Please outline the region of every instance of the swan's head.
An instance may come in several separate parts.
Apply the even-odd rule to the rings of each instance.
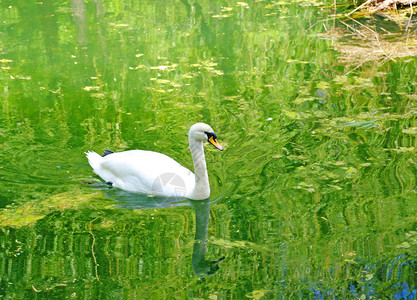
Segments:
[[[222,151],[223,147],[217,142],[217,137],[213,130],[208,124],[202,123],[197,123],[193,125],[192,125],[189,132],[189,139],[193,139],[199,141],[207,141],[211,144],[218,149]]]

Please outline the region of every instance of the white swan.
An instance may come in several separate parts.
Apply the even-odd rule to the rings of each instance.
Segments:
[[[203,142],[207,141],[220,150],[224,150],[217,141],[217,137],[213,130],[209,125],[202,123],[195,123],[190,129],[188,136],[191,154],[194,165],[195,175],[190,171],[171,158],[163,154],[155,152],[142,150],[133,150],[115,153],[106,150],[103,156],[91,151],[85,153],[94,172],[109,184],[126,191],[137,193],[154,195],[168,197],[184,197],[195,200],[200,200],[208,198],[210,194],[210,190],[206,164],[203,146]]]

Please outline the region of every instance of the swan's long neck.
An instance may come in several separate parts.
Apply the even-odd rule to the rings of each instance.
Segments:
[[[192,193],[192,199],[199,200],[205,199],[209,197],[210,193],[209,181],[207,171],[207,169],[204,152],[203,143],[202,141],[198,141],[191,137],[189,139],[189,145],[191,153],[194,166],[195,180],[195,185],[194,190]]]

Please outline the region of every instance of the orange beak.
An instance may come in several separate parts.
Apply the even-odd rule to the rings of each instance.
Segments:
[[[208,140],[208,142],[212,144],[215,147],[221,151],[223,151],[223,148],[217,141],[214,137],[215,136],[211,136]]]

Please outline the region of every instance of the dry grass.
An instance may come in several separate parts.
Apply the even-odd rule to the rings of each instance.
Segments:
[[[413,5],[417,0],[369,0],[354,10],[345,15],[335,19],[334,26],[323,35],[332,40],[333,48],[341,53],[340,59],[346,63],[355,65],[359,67],[365,63],[371,61],[378,62],[382,64],[389,60],[396,60],[396,58],[405,57],[417,56],[417,36],[416,21],[413,25],[413,12],[417,7]],[[404,2],[408,3],[409,7],[404,7]],[[398,9],[401,4],[402,9]]]
[[[388,9],[393,9],[397,10],[400,7],[409,7],[413,8],[413,6],[417,4],[417,0],[368,0],[357,8],[349,13],[350,14],[351,14],[356,11],[364,9],[368,10],[370,13],[374,13],[387,10]]]

